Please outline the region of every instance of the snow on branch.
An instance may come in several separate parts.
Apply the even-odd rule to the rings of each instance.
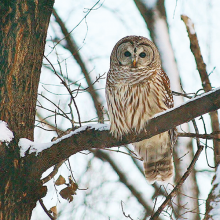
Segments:
[[[13,132],[10,130],[9,129],[7,123],[1,120],[0,121],[0,142],[6,142],[8,144],[14,137]]]
[[[31,160],[36,160],[36,162],[31,162],[28,169],[36,170],[36,172],[43,173],[47,169],[74,154],[81,151],[93,148],[99,149],[103,148],[107,148],[115,146],[119,146],[140,141],[171,129],[179,125],[189,121],[199,116],[209,112],[214,111],[220,108],[220,88],[214,90],[192,99],[184,104],[159,114],[150,120],[148,122],[144,130],[138,134],[134,131],[128,134],[123,136],[121,140],[115,139],[109,132],[109,126],[104,124],[90,125],[84,126],[74,131],[72,131],[68,134],[50,143],[44,144],[39,144],[29,143],[26,141],[20,140],[21,154],[26,161]],[[33,165],[36,164],[41,164],[41,167]],[[23,153],[28,149],[26,155]],[[33,152],[35,154],[27,154]]]
[[[41,143],[33,142],[25,138],[21,138],[19,141],[18,145],[20,148],[20,157],[24,157],[28,154],[35,153],[36,157],[41,151],[45,150],[65,139],[70,137],[85,130],[89,129],[100,130],[98,131],[108,130],[110,129],[109,125],[103,124],[88,124],[88,125],[81,127],[59,138],[55,141],[50,142],[46,143]]]

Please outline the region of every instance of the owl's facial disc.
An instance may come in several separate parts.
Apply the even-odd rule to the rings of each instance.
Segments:
[[[117,54],[116,56],[118,60],[120,65],[129,67],[130,68],[138,68],[145,67],[152,63],[154,56],[153,49],[148,45],[140,44],[142,45],[135,46],[130,42],[126,42],[119,45],[119,46],[117,50]]]
[[[116,56],[118,61],[119,61],[119,64],[125,66],[130,66],[132,61],[132,57],[134,56],[134,50],[133,45],[129,42],[125,42],[127,43],[123,43],[118,47]]]
[[[149,66],[152,62],[154,58],[154,53],[152,48],[148,45],[139,45],[137,46],[136,55],[137,63],[137,67],[145,67]]]

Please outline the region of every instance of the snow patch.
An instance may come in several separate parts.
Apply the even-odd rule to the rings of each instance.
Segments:
[[[54,141],[46,143],[39,143],[33,142],[25,138],[21,138],[19,141],[18,145],[20,148],[20,157],[24,157],[27,154],[35,153],[36,156],[41,152],[46,149],[50,148],[53,145],[58,143],[63,140],[72,136],[83,131],[88,130],[92,130],[92,129],[101,131],[110,129],[110,126],[105,124],[89,124],[85,126],[79,128],[74,131],[72,131],[68,134],[61,137]]]
[[[172,108],[168,109],[165,111],[160,112],[154,115],[153,118],[155,118],[165,114],[178,108],[182,106],[187,104],[188,103],[192,102],[198,99],[200,99],[208,95],[210,95],[210,94],[219,90],[220,92],[220,87],[219,87],[217,88],[216,88],[212,90],[201,95],[199,95],[187,101]]]
[[[26,153],[30,154],[35,152],[36,154],[36,156],[42,151],[46,149],[51,147],[53,144],[53,142],[45,143],[39,143],[33,142],[25,138],[21,138],[19,141],[18,145],[20,148],[20,157],[24,157]]]
[[[217,186],[213,192],[214,197],[215,197],[214,201],[210,202],[210,207],[211,205],[212,209],[209,213],[209,214],[212,218],[214,220],[219,220],[220,218],[220,198],[219,194],[220,190],[220,165],[218,165],[216,172],[216,179],[214,180],[212,185],[214,186],[217,185]]]
[[[88,124],[85,126],[79,128],[74,131],[70,132],[71,135],[76,134],[82,131],[87,130],[87,129],[92,130],[92,129],[101,131],[106,130],[110,130],[110,125],[97,123],[98,124]],[[65,137],[64,135],[63,137]]]
[[[188,19],[187,24],[187,25],[189,28],[189,30],[191,34],[195,34],[194,24],[192,23],[191,19]]]
[[[8,129],[8,127],[7,123],[1,120],[0,121],[0,142],[4,142],[8,143],[12,141],[11,140],[15,137],[14,136],[12,131]]]
[[[158,0],[145,0],[144,2],[143,0],[143,4],[145,4],[145,6],[149,9],[155,8],[157,1]]]

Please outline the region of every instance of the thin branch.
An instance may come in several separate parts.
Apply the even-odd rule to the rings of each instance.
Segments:
[[[204,62],[199,45],[196,33],[194,27],[194,25],[190,18],[182,14],[181,18],[185,24],[187,29],[188,34],[190,41],[190,47],[195,59],[200,76],[203,88],[206,92],[208,92],[212,90],[211,84],[206,69],[206,65]],[[218,113],[219,112],[215,111],[210,113],[212,130],[215,131],[219,132],[220,131],[219,126],[219,122]],[[215,165],[220,164],[220,142],[219,142],[214,139],[213,141],[214,149],[214,153]],[[219,133],[218,138],[220,138],[220,134]]]
[[[76,109],[78,117],[79,123],[80,127],[81,126],[81,122],[80,115],[78,108],[76,104],[75,99],[73,96],[72,92],[67,84],[63,79],[56,71],[49,59],[45,56],[44,57],[52,67],[54,71],[54,72],[56,75],[61,81],[63,85],[64,85],[68,92],[71,97],[72,100]],[[71,119],[70,120],[69,118],[70,122],[72,122]]]
[[[129,220],[133,220],[133,218],[131,218],[130,214],[126,215],[126,214],[123,207],[123,201],[121,201],[121,204],[122,212],[125,217],[131,219]]]
[[[203,134],[189,133],[182,133],[178,132],[178,137],[185,137],[198,138],[207,139],[211,140],[209,139],[214,139],[218,141],[220,141],[220,138],[216,137],[218,135],[216,134]]]
[[[87,9],[86,15],[82,18],[78,24],[69,32],[67,32],[67,34],[63,37],[65,38],[63,38],[58,42],[57,43],[54,47],[54,48],[63,40],[70,36],[70,35],[81,23],[85,18],[86,20],[86,18],[89,14],[91,11],[96,10],[95,7],[100,1],[101,0],[98,0],[91,8]]]
[[[178,193],[178,191],[191,172],[202,151],[204,147],[201,145],[200,145],[191,163],[187,169],[187,170],[182,177],[170,194],[167,196],[165,200],[162,204],[150,219],[151,220],[159,219],[158,218],[159,216],[163,210],[174,196]]]
[[[44,184],[53,178],[57,173],[60,167],[64,162],[66,160],[64,160],[55,165],[53,171],[47,176],[41,180],[42,184]]]
[[[59,110],[63,113],[61,114],[62,113],[57,113],[57,114],[64,117],[70,121],[71,121],[71,120],[65,112],[57,105],[52,101],[43,95],[41,94],[37,94],[42,97],[52,104]],[[47,109],[41,105],[37,105],[37,106],[42,108],[55,114],[56,114],[56,113],[56,112],[49,109]]]
[[[42,199],[39,199],[39,202],[45,212],[51,220],[56,220],[49,212],[45,206]]]
[[[70,51],[72,55],[79,65],[84,75],[89,88],[88,87],[88,91],[91,96],[92,97],[95,108],[100,122],[104,122],[103,112],[101,110],[101,104],[99,101],[100,98],[94,87],[90,77],[89,75],[89,71],[88,71],[84,62],[80,54],[76,43],[69,33],[64,23],[60,17],[59,16],[55,9],[53,9],[53,14],[56,20],[56,21],[59,25],[64,36],[65,36],[66,44],[67,42],[66,48]]]
[[[136,160],[144,161],[143,160],[143,159],[139,157],[134,155],[133,153],[133,155],[130,153],[125,152],[118,150],[107,149],[103,149],[103,150],[108,151],[119,153],[121,153],[127,155],[131,157],[133,161]]]
[[[128,178],[125,175],[120,169],[116,163],[111,159],[110,155],[102,151],[98,150],[91,150],[91,153],[92,151],[94,155],[102,160],[106,161],[110,164],[113,169],[117,174],[121,183],[123,183],[130,191],[135,197],[138,201],[144,208],[149,213],[153,212],[152,211],[152,208],[149,203],[148,205],[147,203],[140,192],[138,192],[137,188],[133,186],[133,185],[128,182]]]

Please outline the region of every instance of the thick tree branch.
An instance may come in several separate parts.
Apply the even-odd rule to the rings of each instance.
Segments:
[[[115,139],[109,132],[108,128],[103,125],[103,129],[96,130],[95,127],[89,126],[82,127],[81,130],[76,130],[56,141],[50,143],[52,146],[46,149],[41,152],[36,157],[33,153],[23,158],[28,164],[27,168],[30,173],[35,173],[41,174],[50,167],[58,163],[62,160],[67,158],[72,155],[83,150],[87,150],[92,148],[96,148],[98,149],[124,145],[125,144],[132,143],[146,139],[158,134],[166,131],[191,120],[210,111],[214,111],[220,108],[220,88],[219,88],[206,94],[202,95],[187,102],[183,105],[167,111],[160,114],[156,117],[151,119],[146,125],[146,128],[139,134],[132,132],[126,135],[120,140]],[[31,150],[34,146],[30,146]]]
[[[134,184],[131,184],[128,179],[125,173],[118,167],[113,158],[111,155],[101,150],[93,149],[89,150],[94,154],[94,156],[98,158],[103,161],[107,162],[116,173],[118,175],[119,179],[119,181],[125,185],[125,187],[127,187],[133,195],[143,207],[146,211],[148,215],[153,212],[151,205],[147,203],[147,202],[142,196],[140,192],[135,188]],[[64,161],[62,161],[56,165],[55,166],[52,172],[46,177],[42,179],[41,180],[43,184],[47,182],[55,176],[53,175],[56,175],[60,166],[62,165]],[[137,166],[144,177],[144,174],[143,169],[138,166],[140,165],[137,165],[136,160],[132,157],[131,157],[134,162]],[[158,185],[154,184],[155,190],[158,191],[162,192]],[[49,122],[45,121],[45,123],[55,130],[55,127],[51,125],[50,124]],[[42,119],[43,118],[39,115],[38,117]],[[67,131],[66,134],[70,132],[68,131]]]

